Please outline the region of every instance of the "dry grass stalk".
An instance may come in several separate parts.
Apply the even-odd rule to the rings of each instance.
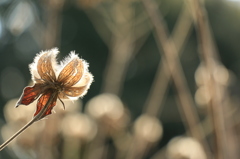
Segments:
[[[191,135],[199,141],[204,148],[205,149],[205,153],[209,155],[209,150],[208,145],[205,139],[204,138],[203,129],[201,128],[197,130],[195,129],[195,125],[196,125],[201,122],[200,121],[198,117],[197,111],[195,109],[194,103],[189,90],[187,86],[186,80],[181,66],[175,46],[168,34],[167,28],[163,19],[157,7],[157,6],[153,0],[142,0],[142,1],[145,6],[154,27],[155,28],[156,36],[157,41],[163,50],[164,55],[163,58],[163,63],[170,73],[172,77],[175,86],[178,93],[178,96],[181,107],[179,108],[182,110],[184,118],[186,119],[187,123],[187,127]]]

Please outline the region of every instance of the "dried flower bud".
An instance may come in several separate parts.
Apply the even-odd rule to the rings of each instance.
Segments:
[[[95,136],[97,132],[97,128],[95,123],[87,115],[78,113],[72,113],[74,114],[70,114],[65,117],[64,118],[62,122],[62,131],[65,136],[79,138],[85,141],[89,141],[93,139]]]
[[[34,84],[33,86],[28,86],[24,88],[22,95],[16,105],[17,108],[20,105],[29,105],[34,101],[38,99],[37,108],[34,114],[34,117],[39,115],[38,119],[41,119],[52,113],[52,110],[55,106],[58,98],[62,103],[64,108],[65,107],[62,99],[76,100],[80,97],[83,97],[87,92],[93,80],[93,76],[88,70],[88,63],[84,60],[79,58],[75,53],[76,52],[71,52],[69,56],[62,61],[59,66],[56,57],[59,52],[57,48],[53,48],[53,49],[45,51],[40,52],[35,58],[33,63],[29,65],[30,70]],[[43,114],[39,112],[44,111]]]
[[[191,137],[175,137],[168,143],[167,148],[167,155],[169,159],[184,159],[182,158],[191,159],[206,159],[206,156],[204,152],[202,147],[201,146],[198,141]]]
[[[195,94],[195,100],[198,105],[199,106],[203,107],[209,104],[209,103],[211,99],[211,95],[208,87],[204,86],[200,86],[197,90]]]
[[[123,104],[119,98],[115,95],[106,93],[107,94],[102,94],[95,97],[90,100],[87,104],[87,112],[93,117],[98,120],[105,125],[111,127],[115,129],[120,129],[125,126],[128,121],[128,116],[125,111]]]
[[[198,67],[195,73],[195,80],[197,85],[199,86],[203,85],[207,85],[210,79],[210,75],[209,72],[206,67],[204,63],[201,63]]]
[[[117,96],[110,94],[101,94],[91,99],[87,104],[87,110],[92,116],[96,118],[100,118],[104,116],[107,116],[109,119],[114,120],[118,120],[123,114],[124,110],[123,105],[121,101]]]
[[[198,86],[205,85],[209,85],[210,78],[210,73],[209,71],[206,67],[204,63],[201,63],[197,69],[195,73],[195,79]],[[213,77],[215,81],[222,85],[227,85],[229,81],[229,73],[227,69],[222,65],[216,65],[213,73]]]
[[[203,107],[207,106],[211,100],[214,95],[212,86],[212,80],[215,79],[213,80],[223,88],[227,86],[227,85],[231,83],[232,79],[228,70],[222,65],[215,65],[213,73],[211,74],[204,63],[201,63],[195,73],[195,79],[198,86],[199,87],[195,94],[195,100],[198,105],[198,106]]]
[[[142,115],[135,121],[134,126],[134,132],[136,135],[138,137],[148,142],[156,142],[161,138],[163,131],[163,130],[162,126],[160,122],[157,118],[144,114],[145,115]]]
[[[218,65],[213,73],[213,76],[216,82],[217,82],[222,85],[227,85],[229,82],[229,72],[223,65],[219,65],[219,67]]]

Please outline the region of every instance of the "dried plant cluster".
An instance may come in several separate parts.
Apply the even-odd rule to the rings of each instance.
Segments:
[[[78,98],[86,94],[93,80],[93,76],[88,72],[88,64],[73,52],[60,64],[56,63],[57,49],[41,52],[30,66],[33,81],[34,85],[25,88],[20,99],[13,99],[4,106],[4,114],[7,122],[1,129],[2,138],[6,139],[33,117],[37,122],[32,125],[10,144],[8,150],[20,158],[55,159],[158,159],[240,159],[239,148],[239,112],[236,108],[236,100],[229,94],[228,89],[235,79],[234,74],[223,65],[219,57],[211,31],[206,10],[202,0],[183,0],[180,13],[171,34],[168,29],[162,8],[161,1],[153,0],[75,0],[76,4],[85,11],[97,31],[109,49],[109,54],[102,85],[102,92],[92,97],[84,106]],[[155,40],[161,59],[156,74],[145,103],[141,104],[142,112],[136,119],[132,118],[131,105],[122,101],[124,83],[127,77],[128,68],[150,34],[154,34]],[[160,121],[163,115],[163,106],[167,107],[165,101],[170,84],[176,93],[175,98],[180,116],[185,129],[185,133],[170,139],[167,144],[162,146],[164,131],[164,121]],[[200,63],[195,72],[195,80],[196,88],[194,98],[191,92],[185,75],[180,57],[188,41],[193,29],[196,31],[198,40],[194,54],[198,54]],[[53,46],[59,44],[60,31],[58,26],[61,21],[61,8],[68,2],[64,0],[60,2],[47,3],[49,14],[43,38],[48,41],[45,47]],[[19,105],[29,105],[27,107],[12,108],[15,102]],[[65,99],[77,100],[74,103],[65,101]],[[65,110],[59,109],[62,103]],[[54,109],[57,113],[50,115]],[[47,117],[47,120],[39,120]],[[167,115],[171,119],[171,114]]]

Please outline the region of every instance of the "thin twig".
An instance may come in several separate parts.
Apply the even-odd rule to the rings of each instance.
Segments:
[[[226,143],[227,139],[223,113],[224,111],[224,105],[222,104],[223,98],[223,92],[220,87],[220,86],[216,81],[214,78],[214,73],[216,69],[220,62],[216,50],[211,33],[208,21],[207,13],[205,11],[203,4],[198,0],[190,0],[192,1],[188,1],[190,5],[190,9],[192,9],[193,17],[195,21],[198,35],[199,44],[201,51],[200,51],[202,59],[204,62],[211,78],[210,79],[210,85],[211,87],[210,91],[212,99],[210,104],[214,128],[214,132],[216,140],[215,139],[216,145],[216,159],[232,158],[228,152],[228,150],[226,147]]]
[[[144,107],[145,108],[143,111],[149,114],[156,116],[157,114],[160,115],[161,111],[161,104],[162,102],[168,87],[168,83],[171,79],[170,76],[171,76],[168,71],[168,68],[165,68],[163,63],[160,63],[153,83],[148,97]],[[174,28],[174,30],[172,34],[173,40],[175,44],[176,48],[178,54],[181,54],[181,51],[184,46],[185,43],[191,30],[191,19],[190,19],[188,11],[185,6],[184,6],[178,19],[177,23]]]
[[[30,121],[18,131],[13,135],[6,141],[1,145],[0,146],[0,151],[4,149],[9,143],[23,132],[34,123],[37,121],[38,121],[44,117],[43,115],[44,115],[47,110],[49,105],[52,104],[53,100],[56,99],[57,93],[53,93],[51,97],[50,97],[48,101],[42,110],[35,116],[34,116],[32,120]]]
[[[195,129],[195,125],[197,125],[200,121],[198,117],[197,111],[195,110],[195,106],[189,90],[187,86],[187,83],[180,63],[174,43],[168,35],[167,27],[166,27],[163,19],[156,6],[155,1],[151,0],[142,0],[143,3],[148,13],[156,32],[156,37],[158,44],[162,47],[164,55],[162,59],[166,60],[166,64],[171,75],[177,91],[178,92],[178,96],[181,107],[180,107],[182,110],[187,123],[187,127],[189,130],[191,135],[197,139],[203,147],[205,151],[209,158],[210,153],[209,150],[208,145],[205,139],[203,139],[204,134],[203,133],[203,129]]]
[[[112,14],[114,21],[114,23],[117,28],[116,31],[117,29],[118,34],[113,34],[112,33],[113,37],[111,40],[109,50],[110,48],[110,53],[108,58],[108,62],[106,68],[104,78],[103,88],[103,92],[113,93],[114,94],[119,95],[121,94],[123,82],[125,77],[127,68],[133,56],[135,39],[133,27],[134,21],[131,20],[133,20],[134,10],[130,7],[128,3],[123,3],[120,1],[115,1],[112,7]],[[124,10],[124,16],[120,15],[120,10]]]
[[[61,25],[62,21],[62,20],[60,12],[62,11],[63,6],[65,2],[65,0],[60,0],[62,1],[44,1],[43,3],[44,9],[46,9],[44,13],[45,13],[46,23],[47,23],[46,27],[44,31],[43,45],[44,47],[48,49],[53,47],[60,46]]]
[[[1,145],[0,146],[0,151],[4,149],[9,143],[19,135],[30,126],[37,120],[34,118],[24,126],[18,131],[7,140]]]

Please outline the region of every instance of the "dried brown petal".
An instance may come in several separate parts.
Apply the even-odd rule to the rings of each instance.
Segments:
[[[65,88],[64,93],[68,96],[72,97],[76,97],[80,96],[84,93],[87,88],[87,86],[82,86],[84,87],[71,87]]]
[[[41,56],[38,61],[37,68],[39,74],[42,79],[46,81],[52,81],[52,82],[56,80],[55,72],[54,71],[52,65],[52,60],[53,56],[47,52]]]
[[[87,72],[86,72],[84,76],[77,84],[72,87],[65,87],[63,93],[62,91],[64,97],[66,94],[67,96],[74,97],[80,97],[85,95],[89,87],[92,82],[93,78],[91,74]]]
[[[57,96],[53,95],[53,93],[51,92],[49,92],[45,94],[40,97],[37,104],[37,108],[35,114],[34,112],[34,116],[38,115],[42,109],[47,106],[46,112],[45,110],[44,113],[41,117],[42,117],[42,118],[48,115],[50,115],[53,108],[56,104]],[[49,100],[51,100],[50,104],[47,104]]]
[[[63,83],[65,87],[66,86],[72,86],[78,82],[82,77],[84,72],[84,66],[83,61],[77,58],[75,58],[71,60],[63,69],[60,73],[58,78],[58,82]]]
[[[21,96],[16,105],[17,108],[20,105],[28,105],[38,98],[41,93],[41,90],[39,85],[37,84],[33,85],[35,86],[31,86],[25,87]]]

